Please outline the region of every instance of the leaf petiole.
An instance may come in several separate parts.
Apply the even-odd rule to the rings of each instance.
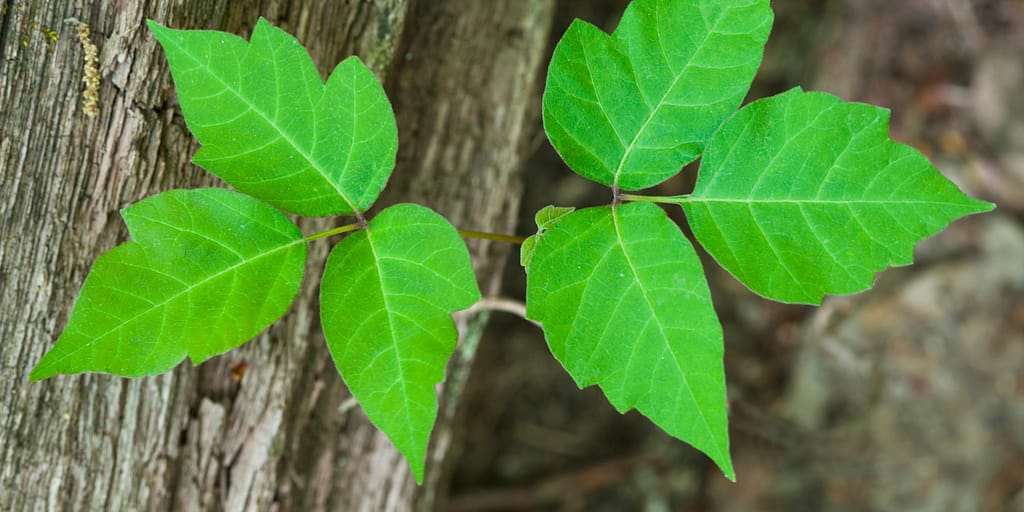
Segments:
[[[520,245],[525,241],[525,237],[476,231],[459,229],[457,233],[464,238],[473,238],[490,240],[515,244]]]
[[[525,237],[469,230],[460,230],[458,232],[461,237],[468,238],[474,238],[490,240],[520,245],[525,241]],[[363,229],[362,224],[356,223],[342,226],[311,235],[305,238],[307,242],[319,239],[342,234],[358,230]]]
[[[622,200],[631,201],[640,201],[667,204],[683,204],[689,202],[691,198],[689,194],[674,196],[652,196],[629,194],[621,194],[620,196]]]
[[[357,223],[355,224],[349,224],[314,234],[304,238],[307,242],[319,239],[342,234],[358,230],[363,228],[363,226]]]

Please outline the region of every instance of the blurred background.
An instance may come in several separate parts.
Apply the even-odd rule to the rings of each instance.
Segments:
[[[882,272],[871,291],[847,297],[828,297],[821,307],[783,305],[754,296],[702,252],[714,300],[724,326],[732,447],[738,482],[729,483],[706,457],[662,432],[637,413],[619,415],[595,387],[580,391],[550,354],[539,329],[520,318],[495,312],[479,350],[459,422],[455,474],[445,510],[852,511],[1024,511],[1024,0],[782,0],[774,2],[776,20],[763,63],[747,102],[798,86],[892,109],[891,137],[916,147],[968,194],[999,204],[996,212],[963,219],[918,246],[915,265]],[[532,213],[547,204],[583,206],[606,203],[608,191],[569,172],[548,144],[538,124],[536,150],[528,170],[519,234],[533,234]],[[562,1],[551,45],[576,16],[612,31],[626,0]],[[524,277],[516,259],[509,261],[503,296],[524,297]],[[656,188],[658,196],[690,192],[697,168]],[[679,208],[669,212],[683,222]]]

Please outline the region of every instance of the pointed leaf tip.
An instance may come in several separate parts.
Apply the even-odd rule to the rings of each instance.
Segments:
[[[829,94],[796,90],[753,102],[723,124],[712,139],[703,158],[694,193],[682,203],[697,238],[715,259],[754,292],[781,302],[819,304],[825,294],[846,294],[865,290],[873,284],[875,273],[888,267],[911,264],[915,243],[936,233],[961,216],[990,210],[993,205],[968,197],[938,172],[921,153],[888,137],[888,110],[860,103],[847,103]]]
[[[471,306],[480,296],[466,246],[455,229],[441,216],[425,207],[409,204],[400,204],[384,210],[371,221],[367,230],[354,233],[337,245],[331,253],[324,273],[320,296],[323,330],[333,359],[344,381],[371,421],[385,433],[407,460],[418,483],[423,481],[427,445],[435,420],[437,408],[435,385],[443,380],[445,367],[456,345],[457,333],[450,313]]]
[[[690,243],[662,209],[650,203],[631,203],[618,206],[581,209],[564,217],[537,240],[528,275],[527,316],[541,323],[551,351],[581,388],[597,383],[619,412],[635,408],[668,433],[710,456],[728,477],[734,478],[728,440],[722,334],[699,259]]]
[[[245,196],[222,189],[173,190],[148,198],[122,211],[133,240],[99,256],[86,279],[68,323],[56,343],[31,372],[30,380],[41,380],[60,373],[99,372],[134,377],[161,373],[180,363],[187,356],[197,363],[241,345],[273,323],[289,308],[298,290],[304,269],[306,246],[297,227],[270,206]]]

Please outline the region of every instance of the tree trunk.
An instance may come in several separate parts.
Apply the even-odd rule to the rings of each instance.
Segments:
[[[325,75],[344,56],[357,53],[384,80],[398,116],[400,142],[399,163],[380,205],[409,200],[433,207],[461,228],[505,232],[513,228],[519,203],[519,168],[538,133],[539,79],[555,0],[352,0],[328,2],[270,0],[229,2],[207,0],[79,3],[66,0],[6,1],[0,16],[0,392],[0,510],[430,510],[446,484],[444,459],[463,381],[473,357],[472,318],[458,317],[463,338],[450,366],[423,487],[415,487],[405,461],[353,403],[330,361],[317,318],[317,282],[330,244],[315,242],[310,247],[307,278],[292,310],[268,331],[240,349],[193,368],[187,363],[162,376],[131,380],[103,375],[62,376],[32,384],[26,377],[65,325],[73,300],[95,258],[127,237],[117,209],[163,190],[219,185],[216,179],[188,162],[197,147],[179,114],[164,57],[143,23],[147,17],[176,28],[224,30],[247,37],[259,14],[299,38]],[[83,115],[84,47],[76,34],[78,20],[92,28],[87,40],[98,48],[99,115]],[[508,247],[469,243],[484,295],[495,291]],[[306,234],[339,223],[329,219],[301,220]]]

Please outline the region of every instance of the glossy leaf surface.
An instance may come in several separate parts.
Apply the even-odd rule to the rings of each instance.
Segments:
[[[713,308],[703,269],[691,244],[660,208],[650,203],[633,203],[620,206],[582,209],[567,215],[538,238],[528,271],[528,317],[541,323],[552,352],[580,387],[598,384],[610,401],[621,413],[634,407],[667,432],[709,455],[729,478],[734,478],[728,447],[722,330]]]
[[[437,412],[436,384],[443,380],[445,367],[456,345],[457,335],[451,312],[470,307],[480,296],[466,246],[455,229],[441,216],[425,207],[409,204],[400,204],[384,210],[370,222],[368,229],[350,235],[337,245],[328,259],[321,288],[321,317],[325,336],[332,356],[343,379],[372,422],[386,434],[408,461],[418,482],[422,482],[427,445]]]
[[[375,76],[354,56],[337,65],[325,85],[307,52],[294,38],[260,18],[249,42],[224,32],[168,29],[152,21],[148,25],[165,50],[186,122],[203,147],[194,157],[194,162],[224,179],[237,189],[292,213],[311,216],[346,214],[365,210],[375,201],[393,169],[397,147],[397,130],[391,106]]]
[[[549,68],[543,102],[545,131],[554,147],[574,172],[603,184],[629,190],[651,187],[674,175],[699,156],[711,134],[741,103],[759,66],[773,18],[768,0],[634,0],[627,8],[616,31],[610,36],[587,22],[576,20],[558,43]]]
[[[936,233],[961,216],[990,210],[993,205],[969,198],[939,173],[919,151],[888,139],[889,111],[870,105],[844,102],[825,93],[806,93],[797,89],[749,104],[721,127],[708,146],[693,194],[682,203],[697,238],[716,260],[755,292],[778,301],[819,304],[824,294],[847,294],[870,288],[876,273],[885,267],[912,264],[914,244]]]
[[[37,381],[59,373],[100,372],[133,377],[157,374],[169,370],[188,356],[195,364],[232,349],[256,336],[285,313],[294,299],[302,279],[307,247],[298,228],[274,208],[244,195],[221,189],[172,190],[146,199],[121,211],[133,240],[99,256],[86,280],[67,325],[57,342],[33,370],[30,378]]]

